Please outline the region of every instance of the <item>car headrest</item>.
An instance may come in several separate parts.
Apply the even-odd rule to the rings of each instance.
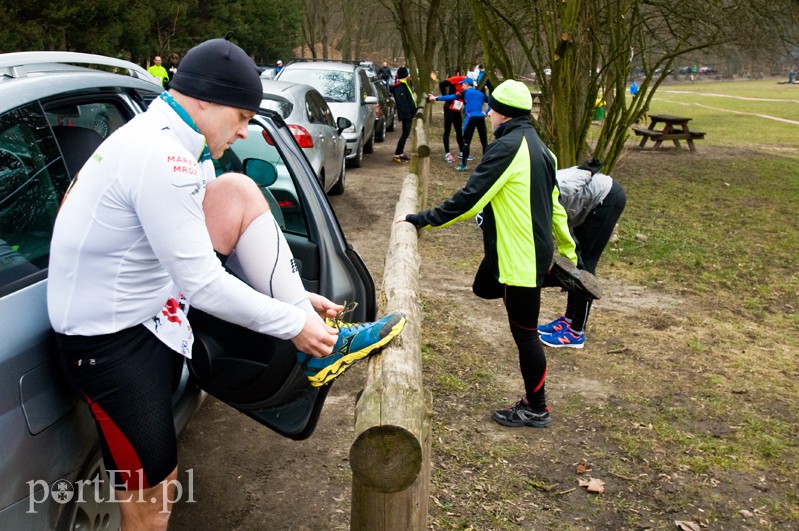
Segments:
[[[94,130],[89,128],[68,126],[53,126],[53,131],[56,139],[61,149],[63,158],[71,177],[73,178],[103,141],[102,136]]]

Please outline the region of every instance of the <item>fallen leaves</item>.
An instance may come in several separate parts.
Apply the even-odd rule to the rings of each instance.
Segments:
[[[588,492],[600,493],[604,492],[605,482],[599,479],[595,478],[590,478],[587,480],[579,480],[578,486],[582,487],[586,487]]]

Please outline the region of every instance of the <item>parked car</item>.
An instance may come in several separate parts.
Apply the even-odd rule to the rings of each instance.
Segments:
[[[383,81],[378,78],[373,78],[372,82],[378,99],[378,103],[376,107],[375,141],[382,142],[385,140],[386,132],[393,132],[395,128],[396,116],[396,103],[393,96]]]
[[[280,81],[262,80],[264,96],[261,108],[275,110],[288,123],[296,141],[307,157],[320,183],[326,191],[332,195],[342,194],[345,188],[346,166],[345,162],[346,142],[341,132],[351,126],[351,122],[346,117],[339,117],[336,121],[332,111],[320,93],[310,85]]]
[[[377,67],[373,61],[362,60],[357,62],[358,66],[362,67],[367,71],[367,75],[371,78],[377,75]]]
[[[347,117],[353,124],[342,132],[347,142],[347,159],[349,167],[361,167],[364,153],[372,153],[374,145],[375,108],[379,100],[374,96],[371,83],[365,69],[353,63],[326,61],[299,61],[288,64],[277,76],[277,80],[309,84],[320,92],[333,111],[336,117]]]
[[[259,76],[263,79],[274,79],[276,76],[276,67],[272,66],[264,66],[259,68],[261,72]]]
[[[102,139],[143,111],[163,89],[140,66],[113,58],[64,52],[26,52],[0,55],[0,315],[4,324],[0,329],[0,438],[4,452],[0,460],[0,528],[12,529],[118,529],[118,506],[109,502],[110,488],[104,474],[95,424],[87,409],[67,388],[60,371],[46,306],[47,265],[54,218],[68,185]],[[196,338],[192,361],[186,361],[173,395],[175,426],[181,431],[205,396],[200,387],[282,435],[299,440],[311,435],[330,387],[312,388],[297,363],[291,345],[232,325],[194,309],[190,314]],[[279,164],[283,169],[282,190],[274,189],[286,199],[275,206],[276,217],[285,214],[291,221],[285,232],[307,288],[335,300],[360,302],[350,320],[374,320],[376,306],[374,283],[361,259],[347,244],[321,187],[286,123],[276,112],[265,110],[252,120],[264,142],[273,148],[273,162],[252,158],[240,162],[231,151],[226,160],[216,162],[220,172],[229,167],[249,173],[269,200]]]

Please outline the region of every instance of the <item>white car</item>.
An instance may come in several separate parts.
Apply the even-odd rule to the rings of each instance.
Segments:
[[[351,126],[352,122],[343,117],[335,120],[332,111],[322,96],[315,88],[304,84],[262,79],[262,83],[264,94],[261,108],[277,111],[287,124],[299,146],[301,147],[324,190],[331,195],[337,195],[344,192],[346,170],[345,165],[346,141],[341,132]]]
[[[347,117],[353,124],[344,130],[343,134],[347,142],[347,159],[349,167],[361,167],[364,153],[371,154],[374,148],[375,120],[375,111],[378,101],[374,94],[366,69],[353,63],[329,61],[299,61],[288,64],[278,75],[277,80],[311,85],[321,93],[336,117]]]

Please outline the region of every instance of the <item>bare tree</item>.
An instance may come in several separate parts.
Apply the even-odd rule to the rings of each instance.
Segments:
[[[430,93],[433,81],[429,75],[434,72],[434,60],[440,36],[437,22],[442,5],[441,0],[381,0],[382,4],[392,12],[396,28],[400,37],[405,57],[411,67],[411,71],[416,73],[414,81],[418,93]]]
[[[766,18],[754,16],[749,2],[729,0],[686,0],[678,4],[668,0],[543,0],[522,3],[515,0],[469,0],[470,4],[490,66],[495,67],[506,79],[518,77],[518,62],[507,51],[508,31],[534,73],[543,104],[534,126],[560,159],[560,165],[572,165],[589,155],[605,161],[607,170],[612,168],[622,152],[630,127],[648,107],[655,90],[669,74],[676,58],[734,41],[734,37],[740,30],[742,19],[759,27],[766,27]],[[589,146],[587,140],[597,102],[604,102],[606,113],[596,142]],[[644,73],[638,96],[630,102],[625,95],[634,65],[641,67]]]

